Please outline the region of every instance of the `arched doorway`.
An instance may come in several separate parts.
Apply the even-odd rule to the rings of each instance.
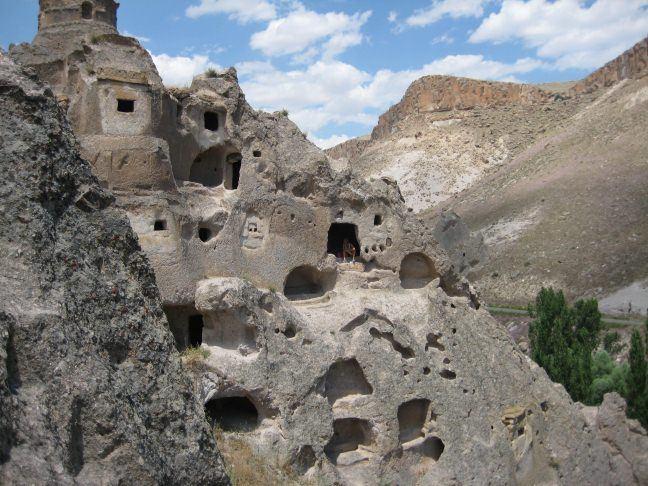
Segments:
[[[83,19],[89,20],[93,18],[93,8],[94,8],[92,3],[88,1],[86,1],[82,3],[81,8],[81,15]]]

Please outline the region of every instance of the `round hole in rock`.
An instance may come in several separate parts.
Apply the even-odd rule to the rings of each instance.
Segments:
[[[287,326],[283,333],[286,338],[291,339],[295,337],[296,335],[296,329],[292,326]]]
[[[212,237],[212,232],[209,228],[201,227],[198,232],[199,238],[202,242],[208,242]]]
[[[331,272],[324,273],[311,266],[305,266],[296,267],[286,278],[284,286],[284,295],[290,300],[305,300],[319,297],[323,295],[334,287],[336,278],[335,273]]]
[[[439,373],[441,377],[445,379],[452,380],[456,379],[456,373],[450,370],[445,369],[440,372]]]
[[[255,429],[258,425],[259,415],[256,407],[249,398],[242,396],[228,397],[215,398],[208,401],[205,406],[205,413],[212,426],[218,426],[225,431],[250,431]]]
[[[343,418],[334,420],[333,425],[333,429],[334,433],[329,442],[324,448],[324,452],[333,464],[337,465],[338,457],[344,453],[357,450],[360,445],[369,445],[373,443],[373,436],[371,424],[366,420],[355,418]]]
[[[401,263],[400,274],[401,286],[405,289],[414,289],[426,287],[432,281],[440,276],[437,271],[431,259],[422,253],[413,253],[406,256]]]
[[[423,456],[431,458],[435,461],[439,460],[445,448],[443,441],[437,437],[428,437],[420,447],[420,452]]]

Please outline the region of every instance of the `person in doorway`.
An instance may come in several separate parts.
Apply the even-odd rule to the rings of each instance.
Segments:
[[[355,246],[347,239],[345,238],[343,241],[343,258],[344,262],[346,262],[346,256],[350,256],[352,262],[355,262],[356,250]]]

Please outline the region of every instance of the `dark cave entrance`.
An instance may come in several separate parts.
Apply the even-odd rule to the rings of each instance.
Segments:
[[[188,339],[189,347],[197,347],[201,346],[202,342],[202,336],[204,324],[203,317],[202,315],[193,315],[189,317],[188,334]]]
[[[87,20],[91,20],[93,17],[93,4],[87,1],[82,3],[81,8],[81,14],[83,19]]]
[[[347,240],[355,249],[355,254],[357,258],[360,254],[360,246],[357,239],[357,226],[349,223],[333,223],[330,227],[328,234],[327,249],[327,253],[333,254],[338,258],[343,258],[343,253],[344,241]]]
[[[236,190],[239,186],[242,162],[242,155],[239,153],[234,153],[227,156],[226,162],[225,173],[225,188],[229,190]]]
[[[246,397],[225,397],[212,399],[205,404],[205,412],[208,419],[212,425],[218,425],[223,431],[250,431],[256,428],[258,424],[259,416],[256,406]]]
[[[213,131],[218,131],[219,127],[219,118],[217,113],[211,112],[204,112],[204,126],[206,130]]]

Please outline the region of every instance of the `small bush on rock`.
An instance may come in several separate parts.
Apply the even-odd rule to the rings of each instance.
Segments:
[[[208,350],[201,347],[190,347],[181,352],[181,357],[186,366],[193,369],[201,368],[205,359],[209,357],[210,354]]]

